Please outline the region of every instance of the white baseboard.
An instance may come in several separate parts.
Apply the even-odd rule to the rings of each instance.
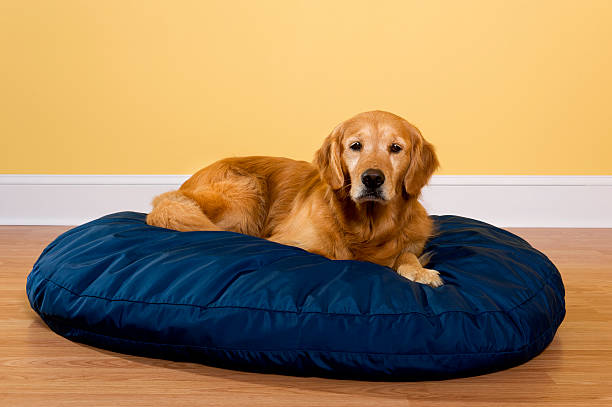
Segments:
[[[422,202],[431,214],[454,214],[474,218],[502,227],[612,227],[612,176],[447,176],[439,175],[433,177],[430,183],[423,191]],[[177,188],[189,175],[22,175],[0,174],[0,225],[76,225],[113,212],[129,210],[148,213],[152,198],[160,193]]]

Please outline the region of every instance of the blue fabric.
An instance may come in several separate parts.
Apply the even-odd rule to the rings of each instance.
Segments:
[[[446,285],[435,288],[408,281],[390,269],[367,262],[330,260],[297,248],[231,232],[179,232],[146,225],[145,214],[122,211],[75,228],[61,235],[44,250],[27,279],[27,293],[31,306],[53,330],[69,339],[120,352],[177,360],[187,360],[231,368],[300,375],[395,379],[429,379],[480,374],[520,364],[539,354],[550,343],[565,314],[564,287],[557,269],[546,257],[517,236],[482,222],[456,216],[433,216],[438,232],[425,249],[433,253],[429,266],[439,271]]]

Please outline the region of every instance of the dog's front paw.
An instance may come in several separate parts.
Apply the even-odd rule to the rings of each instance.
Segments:
[[[412,281],[420,283],[429,285],[433,287],[438,287],[444,284],[440,276],[438,271],[432,269],[422,268],[416,268],[413,266],[406,265],[402,265],[398,267],[397,273],[402,276]]]

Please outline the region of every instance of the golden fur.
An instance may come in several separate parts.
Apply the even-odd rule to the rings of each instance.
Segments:
[[[154,199],[152,212],[147,216],[147,224],[183,231],[224,230],[243,233],[298,247],[334,259],[351,259],[367,261],[390,267],[406,278],[437,287],[443,283],[437,271],[423,268],[418,259],[432,231],[432,223],[418,199],[421,189],[428,181],[438,165],[433,146],[424,139],[418,129],[400,117],[384,111],[373,111],[359,114],[337,126],[325,140],[315,155],[313,163],[273,157],[251,157],[223,159],[197,172],[177,190],[162,194]],[[384,182],[374,191],[365,186],[364,171],[373,169],[384,175]]]

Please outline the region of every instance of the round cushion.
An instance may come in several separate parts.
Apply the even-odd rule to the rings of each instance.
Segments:
[[[179,232],[147,225],[143,213],[123,212],[106,216],[65,232],[44,250],[27,279],[27,293],[31,306],[54,331],[66,338],[119,352],[208,364],[228,368],[299,375],[420,380],[480,374],[520,364],[539,354],[550,343],[565,314],[564,287],[558,271],[548,258],[517,236],[480,221],[454,216],[432,216],[437,232],[425,249],[433,254],[428,267],[438,270],[446,284],[434,288],[407,280],[386,267],[359,261],[334,261],[298,248],[232,232]]]

